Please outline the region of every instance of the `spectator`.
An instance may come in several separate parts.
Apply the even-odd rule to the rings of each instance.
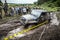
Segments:
[[[20,6],[18,11],[19,15],[21,15],[21,8]]]
[[[14,7],[11,7],[10,10],[10,15],[13,16],[14,16]]]
[[[3,8],[5,13],[5,16],[9,15],[8,14],[8,5],[6,1],[6,0],[5,1],[5,3]]]
[[[31,9],[32,8],[28,7],[28,13],[31,13]]]
[[[21,7],[21,13],[23,16],[23,7]]]
[[[15,8],[16,14],[18,14],[19,7],[17,7]]]
[[[29,8],[27,6],[27,14],[29,12]]]
[[[23,6],[23,14],[25,15],[27,11],[25,6],[24,8]]]

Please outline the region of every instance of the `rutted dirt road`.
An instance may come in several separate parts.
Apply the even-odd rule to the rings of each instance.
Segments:
[[[51,22],[52,22],[51,24],[44,25],[40,27],[33,30],[32,30],[26,33],[21,35],[19,35],[17,37],[14,38],[14,40],[60,40],[60,36],[59,36],[60,35],[60,27],[59,27],[60,25],[58,25],[59,23],[58,19],[57,18],[56,15],[53,15],[53,18],[52,18],[53,20]],[[18,32],[17,30],[19,29],[20,30],[19,28],[14,29],[14,30],[10,31],[12,35],[14,33],[14,31],[16,32],[17,31]],[[11,22],[7,22],[9,26],[9,23],[11,23]],[[43,31],[45,32],[42,34]],[[7,36],[10,35],[9,33]],[[21,25],[18,23],[18,25]],[[58,25],[57,27],[56,25]],[[46,29],[44,30],[44,28]],[[43,35],[41,36],[41,34]],[[56,19],[57,19],[57,20]],[[57,23],[56,22],[57,22]],[[12,23],[13,24],[13,23]],[[5,24],[6,25],[6,24]],[[17,24],[16,24],[17,25]],[[11,25],[10,26],[11,26]],[[46,28],[45,27],[46,27]]]

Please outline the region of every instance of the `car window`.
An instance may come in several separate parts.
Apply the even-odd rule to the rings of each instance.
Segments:
[[[32,10],[31,14],[37,16],[35,17],[39,17],[41,14],[41,12],[40,11]]]

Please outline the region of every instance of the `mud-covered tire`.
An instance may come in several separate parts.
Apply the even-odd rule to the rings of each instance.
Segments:
[[[37,25],[37,23],[31,23],[33,24],[28,24],[24,25],[25,30],[26,29],[31,27],[35,25]]]

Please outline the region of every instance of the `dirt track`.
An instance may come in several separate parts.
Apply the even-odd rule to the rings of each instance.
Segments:
[[[48,24],[46,29],[43,34],[41,38],[41,40],[60,40],[60,25],[56,26],[57,25],[50,25]],[[15,40],[40,40],[40,37],[43,30],[46,25],[42,27],[40,27],[27,33],[26,36],[24,36],[20,38],[19,37],[14,39]]]

